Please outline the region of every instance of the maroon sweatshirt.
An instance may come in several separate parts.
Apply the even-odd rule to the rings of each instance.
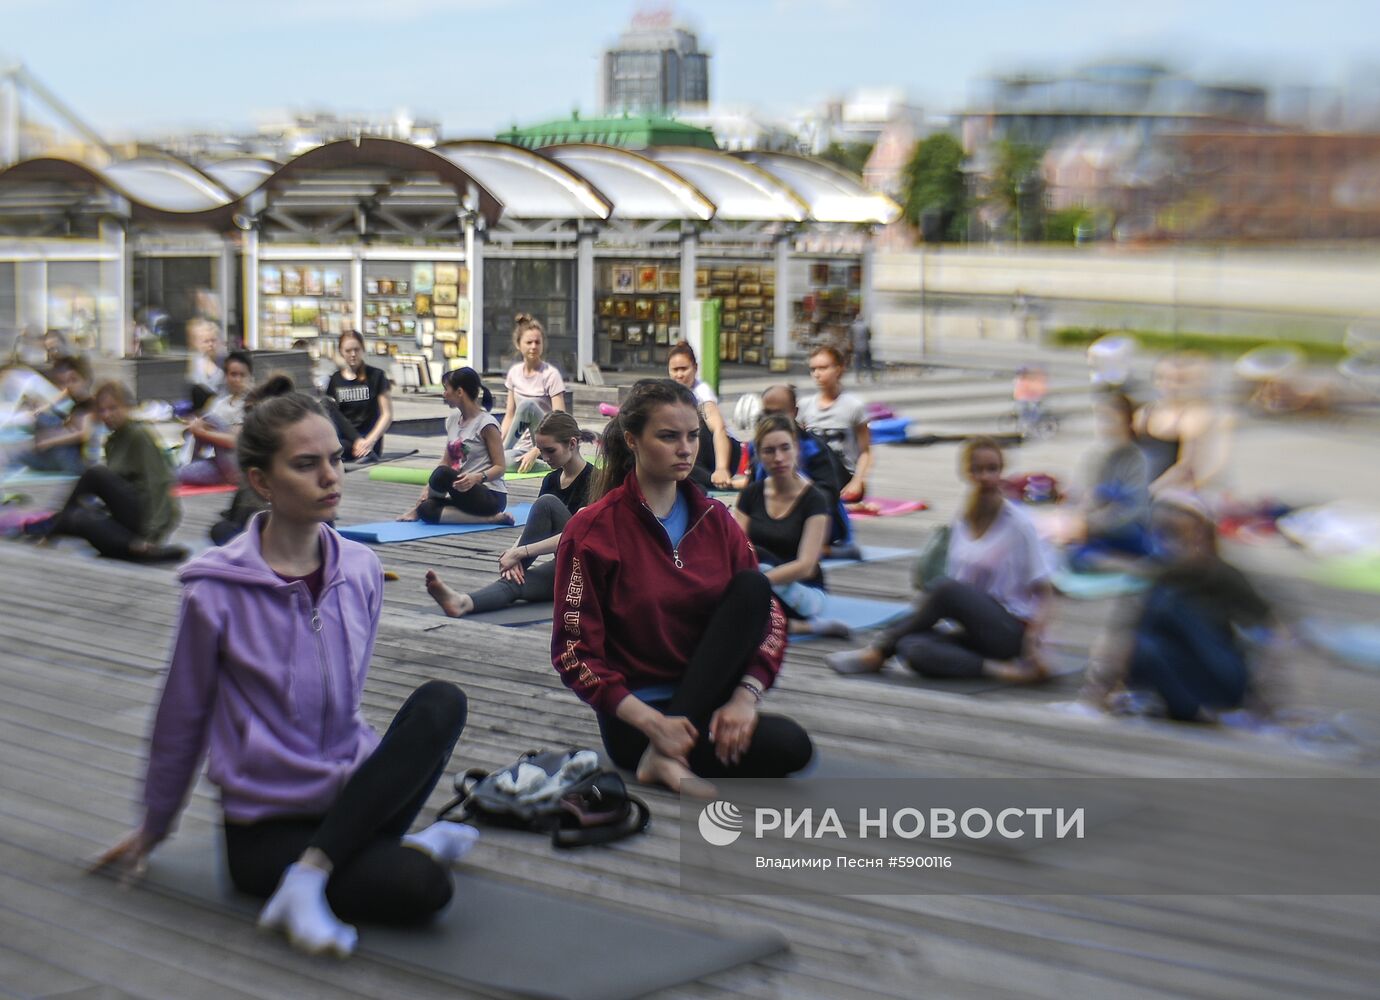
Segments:
[[[557,555],[552,660],[564,683],[596,711],[613,717],[620,702],[634,689],[677,682],[731,580],[739,570],[757,568],[756,553],[726,507],[686,481],[679,487],[688,504],[688,529],[675,549],[641,492],[634,474],[624,484],[576,514],[564,528]],[[781,666],[786,646],[786,621],[774,597],[768,626],[745,674],[769,688]]]

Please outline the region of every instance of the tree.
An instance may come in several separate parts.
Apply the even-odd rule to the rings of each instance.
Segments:
[[[819,154],[819,158],[835,164],[854,174],[861,175],[868,159],[873,149],[873,145],[868,143],[851,143],[843,144],[833,141],[825,150]]]
[[[966,224],[967,204],[966,178],[962,169],[966,156],[960,143],[949,134],[939,133],[918,143],[903,172],[903,217],[918,230],[925,242],[957,241],[962,239]]]
[[[1044,184],[1041,166],[1044,153],[1042,148],[1002,139],[996,146],[996,157],[990,180],[989,198],[1006,209],[1006,230],[1020,240],[1038,240],[1043,230],[1044,216]]]

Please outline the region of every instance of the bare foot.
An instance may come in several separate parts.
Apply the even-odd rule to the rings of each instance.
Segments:
[[[448,587],[434,570],[428,570],[425,577],[427,590],[448,617],[459,618],[473,610],[473,600],[466,594],[461,594]]]
[[[717,797],[717,789],[709,782],[698,777],[683,764],[656,751],[654,747],[649,746],[639,762],[636,771],[637,781],[651,785],[660,784],[676,793],[699,798],[712,799]]]

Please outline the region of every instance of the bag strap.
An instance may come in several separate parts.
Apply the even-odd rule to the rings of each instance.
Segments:
[[[552,833],[552,842],[554,847],[563,849],[616,842],[644,831],[650,824],[650,812],[644,801],[630,793],[627,797],[628,811],[625,817],[615,824],[587,828],[558,826]]]
[[[470,769],[456,776],[453,784],[458,795],[438,811],[437,820],[449,820],[453,812],[457,820],[461,821],[471,818],[473,814],[466,806],[475,786],[491,773],[480,769]]]

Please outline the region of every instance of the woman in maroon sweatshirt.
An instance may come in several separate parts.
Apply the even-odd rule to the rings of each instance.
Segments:
[[[785,618],[757,564],[755,552],[727,509],[687,481],[698,449],[699,422],[693,393],[667,378],[639,381],[603,434],[604,465],[592,488],[592,502],[567,523],[557,557],[552,659],[564,683],[595,710],[607,752],[619,767],[636,770],[638,780],[679,790],[690,778],[781,777],[803,768],[813,754],[810,740],[798,723],[784,717],[758,714],[758,706],[782,665],[786,636]]]

